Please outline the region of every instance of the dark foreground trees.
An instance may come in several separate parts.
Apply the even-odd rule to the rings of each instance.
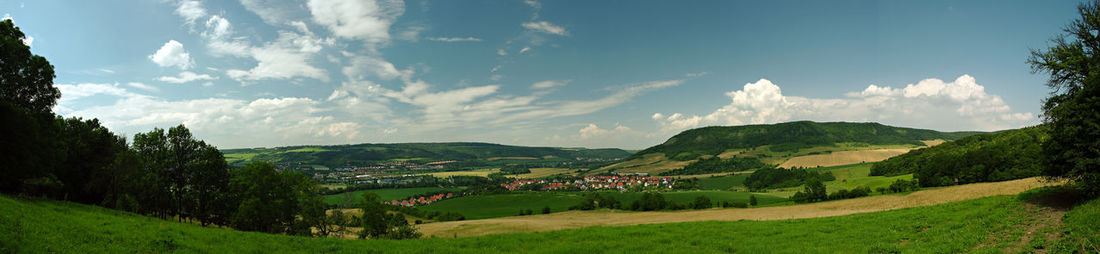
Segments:
[[[1031,55],[1027,62],[1031,65],[1033,72],[1050,74],[1046,85],[1053,90],[1042,106],[1044,122],[1050,127],[1050,139],[1042,143],[1043,161],[1043,175],[1073,180],[1084,190],[1092,196],[1100,196],[1100,109],[1100,78],[1100,37],[1097,33],[1100,28],[1100,2],[1093,1],[1079,5],[1078,10],[1080,17],[1062,29],[1066,34],[1051,40],[1052,45],[1045,50],[1032,50]]]

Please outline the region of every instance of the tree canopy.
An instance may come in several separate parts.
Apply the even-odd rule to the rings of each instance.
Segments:
[[[1079,18],[1073,21],[1062,30],[1066,33],[1051,40],[1051,45],[1045,50],[1032,50],[1028,61],[1034,73],[1045,73],[1049,75],[1046,85],[1052,90],[1049,97],[1043,101],[1043,120],[1050,128],[1050,139],[1042,143],[1043,165],[1042,173],[1046,176],[1073,180],[1088,193],[1094,196],[1100,196],[1100,110],[1100,68],[1100,2],[1092,1],[1078,6]]]

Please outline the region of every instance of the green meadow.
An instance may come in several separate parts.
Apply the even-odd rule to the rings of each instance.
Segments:
[[[201,227],[197,225],[163,220],[104,208],[59,201],[30,200],[0,195],[0,253],[86,253],[90,252],[135,253],[370,253],[471,253],[504,252],[549,253],[576,252],[637,253],[658,250],[670,253],[746,252],[751,253],[945,253],[972,252],[984,253],[1046,251],[1061,253],[1079,250],[1091,251],[1099,240],[1100,199],[1077,206],[1060,218],[1061,224],[1044,220],[1047,208],[1013,196],[999,196],[932,206],[844,216],[809,219],[766,221],[698,222],[611,227],[597,227],[537,233],[507,234],[454,239],[358,240],[296,237]],[[1027,232],[1051,233],[1036,236]]]
[[[518,215],[520,211],[529,209],[537,213],[544,207],[550,207],[552,212],[566,211],[570,207],[579,203],[584,199],[585,192],[518,192],[514,193],[472,196],[445,200],[421,207],[426,211],[457,212],[463,215],[468,219],[483,219]],[[661,192],[665,199],[680,204],[685,204],[691,202],[698,196],[705,196],[711,199],[716,205],[722,201],[748,203],[750,197],[754,193],[731,191],[700,190],[700,191]],[[624,207],[641,197],[642,193],[635,192],[600,191],[595,193],[605,196],[610,196],[621,202]],[[786,198],[765,194],[755,194],[760,205],[777,204],[786,202]]]

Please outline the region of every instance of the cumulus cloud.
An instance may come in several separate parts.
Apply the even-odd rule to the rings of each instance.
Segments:
[[[546,21],[539,21],[537,22],[527,22],[522,24],[523,27],[529,30],[543,33],[564,36],[568,35],[568,31],[564,28],[560,26],[558,26]]]
[[[148,56],[149,59],[161,67],[177,67],[185,70],[194,65],[189,53],[188,54],[180,42],[173,40],[167,42],[153,54]]]
[[[428,40],[444,42],[478,42],[482,41],[482,39],[474,37],[429,37]]]
[[[280,31],[278,39],[261,47],[250,48],[249,55],[258,62],[256,66],[249,70],[230,69],[226,71],[227,76],[240,81],[250,81],[268,79],[286,79],[296,77],[304,77],[317,79],[323,81],[329,81],[326,71],[310,65],[313,55],[322,49],[322,45],[331,45],[333,41],[319,39],[308,36],[286,31]]]
[[[218,78],[211,76],[207,74],[197,74],[193,72],[185,71],[179,74],[179,76],[175,77],[168,76],[164,76],[157,78],[157,80],[165,82],[178,84],[185,83],[193,81],[202,80],[214,80]]]
[[[309,0],[308,5],[314,22],[328,28],[334,35],[345,38],[361,39],[371,43],[384,43],[390,39],[389,29],[396,18],[404,13],[404,1],[396,0]]]
[[[362,80],[371,76],[383,80],[392,80],[396,78],[409,79],[414,73],[412,69],[399,70],[395,65],[381,58],[361,55],[358,56],[350,53],[344,53],[349,59],[351,64],[342,69],[343,73],[351,80]]]
[[[797,120],[834,121],[871,121],[901,126],[945,130],[996,130],[1019,127],[1033,123],[1037,120],[1032,113],[1013,112],[1000,96],[988,94],[970,75],[964,75],[949,83],[938,79],[928,79],[899,88],[870,85],[862,91],[847,93],[846,98],[822,99],[783,95],[779,86],[766,79],[744,85],[742,89],[726,93],[731,102],[709,114],[688,116],[680,113],[668,115],[657,113],[651,116],[667,132],[708,125],[735,125],[773,123]]]
[[[143,83],[135,82],[134,82],[127,83],[128,86],[139,89],[151,92],[157,92],[160,90],[159,89],[153,86],[147,85]]]
[[[307,12],[299,1],[289,0],[240,0],[240,3],[248,10],[254,13],[258,16],[266,23],[273,25],[286,25],[299,26],[292,24],[293,20],[299,20],[308,18]],[[302,27],[306,24],[298,22]]]

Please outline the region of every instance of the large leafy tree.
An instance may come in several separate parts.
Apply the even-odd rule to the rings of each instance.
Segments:
[[[1028,63],[1032,66],[1033,72],[1050,74],[1047,85],[1053,90],[1042,106],[1044,122],[1051,126],[1050,139],[1042,143],[1044,165],[1043,174],[1048,176],[1073,180],[1088,193],[1095,196],[1100,195],[1100,109],[1100,78],[1100,2],[1094,1],[1079,5],[1078,10],[1080,17],[1062,29],[1066,33],[1051,40],[1052,45],[1044,50],[1032,50]]]
[[[58,130],[51,110],[60,96],[59,90],[52,85],[54,74],[53,67],[45,58],[32,54],[29,46],[24,44],[25,36],[11,19],[0,20],[0,166],[0,191],[17,191],[29,194],[59,194],[64,186],[51,171],[60,159],[58,148],[60,142],[56,139]]]
[[[30,111],[49,113],[60,97],[60,91],[52,85],[55,77],[53,67],[44,57],[32,54],[29,46],[24,44],[25,36],[10,18],[0,21],[0,99]]]

